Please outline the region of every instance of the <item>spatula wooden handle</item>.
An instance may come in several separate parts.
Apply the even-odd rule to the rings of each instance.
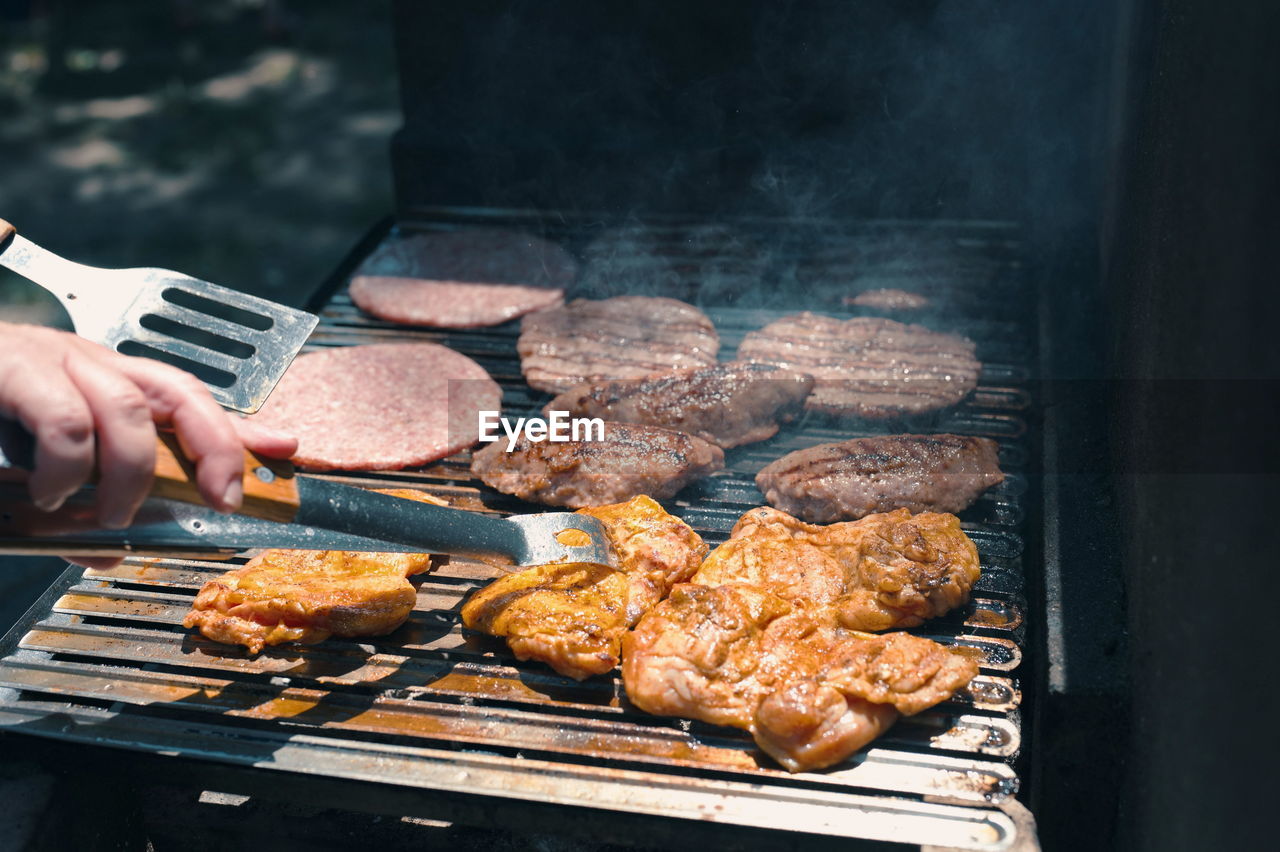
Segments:
[[[262,458],[246,450],[243,467],[243,503],[238,513],[278,522],[290,522],[297,516],[300,500],[293,467],[288,461]],[[182,451],[177,437],[173,432],[161,431],[157,437],[153,484],[149,492],[150,496],[197,504],[205,504],[196,483],[196,466]],[[16,421],[0,417],[0,469],[16,468],[30,470],[34,467],[36,444],[31,435]]]
[[[287,461],[263,458],[245,450],[243,473],[243,501],[239,514],[280,522],[293,521],[300,504],[293,466]],[[183,454],[176,435],[170,432],[158,433],[153,483],[150,492],[151,496],[204,505],[195,480],[195,465]]]

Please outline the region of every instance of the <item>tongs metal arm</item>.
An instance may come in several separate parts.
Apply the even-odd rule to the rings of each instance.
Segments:
[[[96,553],[152,551],[169,545],[180,548],[235,548],[237,534],[245,537],[239,547],[276,546],[309,549],[399,550],[459,555],[523,566],[564,562],[609,563],[608,541],[602,524],[593,517],[571,513],[546,513],[509,519],[403,499],[310,476],[297,476],[289,463],[245,454],[244,502],[237,522],[230,523],[202,505],[194,481],[194,470],[171,435],[162,435],[157,445],[157,462],[151,495],[162,500],[147,502],[150,507],[128,531],[110,531],[96,528],[92,503],[83,496],[58,513],[42,514],[28,503],[23,490],[10,487],[0,508],[0,547],[13,552],[54,552],[66,555],[85,555],[88,547]],[[29,434],[0,417],[0,465],[30,467],[33,454]],[[172,501],[200,505],[176,508]],[[562,535],[567,529],[580,532],[576,537]]]

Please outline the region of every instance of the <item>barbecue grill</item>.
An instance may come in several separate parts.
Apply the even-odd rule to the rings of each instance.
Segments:
[[[454,559],[425,578],[410,622],[387,638],[273,649],[255,658],[193,635],[179,624],[197,589],[228,566],[223,562],[135,558],[112,570],[69,569],[29,620],[9,634],[0,666],[3,722],[43,736],[303,774],[452,793],[508,810],[528,802],[573,805],[598,824],[619,811],[756,828],[972,849],[1032,848],[1035,832],[1016,798],[1025,728],[1022,683],[1028,646],[1027,567],[1038,564],[1036,442],[1028,427],[1037,351],[1033,328],[1025,321],[988,319],[963,310],[968,294],[952,287],[954,312],[929,318],[933,327],[972,336],[984,365],[981,384],[969,401],[931,424],[936,430],[994,437],[1008,478],[961,517],[982,558],[983,576],[968,607],[917,631],[941,642],[975,650],[983,673],[953,701],[903,721],[858,758],[831,771],[790,775],[757,752],[746,733],[646,715],[627,704],[617,675],[576,683],[537,663],[518,663],[500,641],[463,631],[457,614],[464,595],[496,576],[485,564]],[[494,329],[450,331],[409,328],[373,319],[354,309],[343,286],[356,254],[317,305],[322,320],[308,348],[413,340],[439,342],[476,359],[503,386],[505,412],[532,414],[549,398],[523,384],[515,349],[518,321]],[[769,461],[792,450],[868,432],[808,417],[784,429],[774,440],[728,452],[725,471],[686,489],[668,505],[713,545],[723,540],[741,513],[763,503],[752,478]],[[790,223],[743,219],[731,245],[773,245],[768,267],[723,287],[741,303],[758,303],[774,282],[826,248],[884,240],[883,223]],[[1033,301],[1022,272],[1017,229],[1008,223],[940,224],[919,228],[919,239],[965,257],[965,283],[1013,301]],[[469,452],[419,470],[335,474],[332,478],[365,487],[419,487],[470,510],[511,513],[538,509],[484,487],[469,473]],[[532,231],[583,254],[599,235],[590,218],[457,209],[421,210],[398,221],[393,234],[481,226]],[[698,221],[669,221],[645,227],[644,254],[609,257],[615,273],[661,261],[680,272],[679,294],[694,298],[706,268],[746,268],[731,254],[682,253]],[[782,315],[778,309],[707,306],[729,358],[744,334]],[[422,815],[457,819],[455,811],[432,804]],[[894,239],[910,238],[915,229],[893,226]]]
[[[982,674],[964,693],[894,728],[846,763],[822,772],[785,774],[740,732],[643,714],[628,704],[616,676],[574,683],[458,626],[458,603],[493,571],[454,559],[426,577],[409,623],[387,638],[272,649],[253,660],[177,626],[197,588],[229,564],[192,559],[131,559],[108,572],[69,568],[0,646],[0,723],[61,758],[132,770],[138,778],[274,799],[655,847],[859,848],[891,843],[930,849],[1098,848],[1122,840],[1146,848],[1220,842],[1248,806],[1228,748],[1195,747],[1200,738],[1251,736],[1213,690],[1239,687],[1240,649],[1219,628],[1236,620],[1194,566],[1224,564],[1247,588],[1264,567],[1236,536],[1187,536],[1188,512],[1228,529],[1260,485],[1197,481],[1219,500],[1193,500],[1161,478],[1114,481],[1115,474],[1227,471],[1169,464],[1221,436],[1208,414],[1221,399],[1199,384],[1173,406],[1150,384],[1109,385],[1106,358],[1134,367],[1126,376],[1219,377],[1263,350],[1267,334],[1243,315],[1170,303],[1166,286],[1242,294],[1274,273],[1274,209],[1255,205],[1255,173],[1274,177],[1275,109],[1265,86],[1242,88],[1270,58],[1263,12],[1224,16],[1204,4],[1123,3],[1103,12],[1069,3],[990,5],[813,3],[809,20],[786,4],[649,4],[626,10],[576,1],[396,4],[404,127],[393,142],[397,215],[368,234],[317,295],[314,348],[403,340],[437,341],[475,358],[502,385],[508,415],[529,414],[546,400],[520,381],[513,324],[473,332],[407,329],[363,316],[345,295],[351,272],[383,241],[404,233],[483,226],[537,233],[589,261],[571,296],[612,295],[617,282],[661,279],[662,293],[699,304],[718,325],[726,360],[747,332],[796,309],[917,321],[975,339],[984,372],[973,396],[942,416],[876,428],[802,418],[768,442],[727,452],[726,469],[666,502],[714,546],[760,497],[751,478],[768,460],[803,446],[880,431],[947,431],[995,438],[1008,479],[960,516],[981,555],[983,575],[969,607],[913,631],[978,654]],[[477,484],[464,453],[419,470],[331,475],[357,486],[422,488],[476,512],[521,512],[533,507]],[[917,313],[850,307],[845,298],[873,285],[927,292],[933,305]],[[1135,627],[1131,694],[1127,625]],[[1219,116],[1219,103],[1252,107]]]

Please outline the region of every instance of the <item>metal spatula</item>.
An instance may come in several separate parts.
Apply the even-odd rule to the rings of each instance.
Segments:
[[[63,509],[47,514],[32,507],[21,483],[6,484],[0,476],[0,553],[44,553],[67,556],[99,556],[125,553],[206,552],[264,547],[395,551],[399,549],[466,556],[519,567],[570,562],[609,565],[609,544],[602,523],[593,516],[564,512],[517,516],[506,519],[384,495],[310,476],[295,476],[289,462],[261,459],[246,452],[241,515],[276,522],[249,524],[233,521],[208,510],[166,515],[163,507],[143,507],[135,526],[124,530],[98,529],[91,497],[68,500]],[[194,479],[194,467],[183,455],[173,434],[160,434],[152,496],[190,503],[201,503]],[[10,467],[30,469],[34,456],[34,439],[13,421],[0,417],[0,474]]]
[[[79,335],[126,354],[152,357],[186,369],[205,382],[220,405],[253,414],[264,402],[319,320],[315,315],[168,270],[151,268],[101,269],[68,261],[22,238],[11,224],[0,218],[0,263],[52,293],[63,304]]]

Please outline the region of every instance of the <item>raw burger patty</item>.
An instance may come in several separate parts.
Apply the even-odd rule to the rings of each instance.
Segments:
[[[403,343],[334,348],[298,356],[253,421],[296,435],[300,445],[293,461],[310,469],[396,469],[430,463],[474,444],[478,439],[478,410],[500,410],[501,390],[484,369],[467,357],[433,343]]]
[[[384,243],[360,267],[348,288],[352,299],[359,308],[382,319],[405,324],[460,328],[497,325],[532,311],[561,304],[565,288],[576,276],[577,263],[566,251],[554,244],[526,234],[502,231],[477,230],[412,235]]]
[[[638,378],[676,368],[714,365],[720,341],[711,320],[697,308],[674,299],[657,297],[621,296],[603,300],[578,299],[564,306],[530,314],[524,318],[517,345],[523,374],[531,387],[559,394],[585,382]]]
[[[787,316],[745,336],[738,350],[738,359],[772,364],[814,376],[816,383],[805,403],[807,409],[829,415],[880,420],[923,414],[959,404],[977,385],[982,366],[975,356],[975,344],[965,337],[937,332],[917,324],[905,324],[886,319],[861,317],[845,320],[808,312]]]

